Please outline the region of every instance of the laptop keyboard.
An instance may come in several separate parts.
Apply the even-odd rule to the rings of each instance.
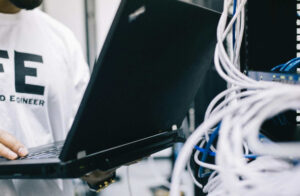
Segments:
[[[52,148],[45,150],[44,150],[40,152],[29,153],[26,157],[22,157],[18,158],[21,160],[28,159],[33,159],[50,158],[57,158],[60,154],[62,147],[60,148],[52,147]]]
[[[57,158],[59,156],[63,146],[63,143],[56,143],[51,146],[47,147],[49,148],[44,148],[39,151],[33,152],[29,152],[29,153],[26,157],[22,157],[18,158],[19,160],[32,159],[40,159],[53,158]]]
[[[28,149],[29,150],[29,154],[25,157],[20,157],[16,159],[18,160],[24,160],[41,159],[58,158],[62,150],[64,143],[64,141],[58,141],[53,143],[45,145],[32,148]],[[0,157],[0,162],[9,161],[9,160],[1,156]]]

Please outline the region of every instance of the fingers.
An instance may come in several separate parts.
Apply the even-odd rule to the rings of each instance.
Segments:
[[[13,160],[17,158],[18,156],[18,155],[2,144],[0,142],[0,156],[4,157],[8,159]]]
[[[4,131],[1,131],[0,129],[0,155],[6,158],[11,159],[15,159],[19,156],[21,156],[22,157],[27,155],[28,153],[28,151],[22,143],[21,143],[14,137],[10,134]]]

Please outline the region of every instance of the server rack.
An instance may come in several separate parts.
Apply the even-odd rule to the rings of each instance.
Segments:
[[[300,0],[269,0],[257,1],[251,0],[247,2],[246,11],[246,22],[243,46],[241,53],[241,69],[246,75],[250,72],[255,74],[256,78],[252,76],[254,79],[263,80],[274,80],[274,73],[270,70],[277,65],[284,63],[297,56],[300,56]],[[300,132],[298,126],[297,118],[300,114],[294,111],[288,111],[271,119],[264,123],[261,131],[270,138],[277,141],[291,141],[300,140]],[[203,122],[203,116],[208,104],[213,97],[226,88],[226,83],[218,75],[214,69],[214,63],[212,62],[202,85],[195,100],[196,127]],[[210,2],[203,0],[193,0],[212,9],[219,11],[223,2],[212,1]],[[260,72],[271,74],[271,78],[261,77]],[[195,195],[206,195],[196,187]],[[284,123],[278,123],[278,118],[284,119]],[[294,72],[295,78],[299,78],[300,74]],[[289,80],[287,76],[285,81]]]

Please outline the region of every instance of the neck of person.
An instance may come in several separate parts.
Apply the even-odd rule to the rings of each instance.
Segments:
[[[12,4],[9,0],[0,0],[0,13],[13,14],[18,13],[21,9]]]

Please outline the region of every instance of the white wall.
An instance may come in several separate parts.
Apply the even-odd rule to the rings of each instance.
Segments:
[[[110,27],[117,10],[120,3],[120,0],[96,0],[96,22],[97,28],[96,26],[97,32],[97,52],[98,54],[102,47]]]
[[[84,1],[85,0],[44,0],[44,4],[43,8],[45,12],[56,19],[64,24],[72,30],[77,38],[80,42],[84,52],[84,53],[86,57],[86,43],[85,22]]]
[[[44,0],[44,4],[43,8],[45,12],[64,24],[72,30],[77,38],[80,42],[82,46],[85,55],[86,57],[86,42],[85,21],[84,0]],[[91,1],[95,1],[96,6],[95,8],[96,30],[96,42],[97,49],[96,54],[98,55],[102,47],[108,32],[117,10],[121,0],[89,0]]]

